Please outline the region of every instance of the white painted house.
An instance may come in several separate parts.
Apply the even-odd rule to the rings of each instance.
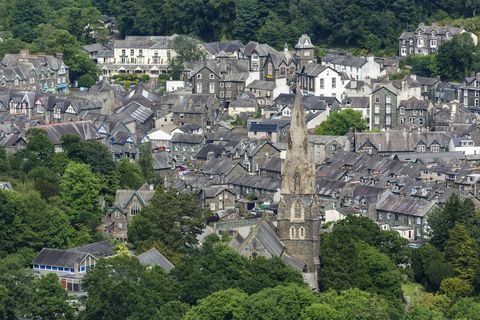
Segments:
[[[375,79],[386,75],[386,69],[382,68],[381,64],[376,61],[373,55],[370,55],[366,57],[359,57],[346,52],[341,52],[337,53],[331,53],[322,58],[321,64],[332,68],[339,72],[343,72],[350,78],[356,80]]]
[[[476,145],[472,138],[468,137],[455,137],[450,140],[449,147],[449,151],[452,152],[458,152],[458,151],[462,152],[466,155],[480,155],[480,146]]]
[[[334,97],[340,100],[343,98],[346,86],[350,80],[345,74],[337,71],[330,67],[312,63],[313,64],[304,65],[298,74],[301,90],[306,94],[318,96]]]

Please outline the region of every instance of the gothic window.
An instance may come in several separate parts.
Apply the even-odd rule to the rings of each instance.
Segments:
[[[292,215],[291,213],[292,219],[290,219],[296,221],[300,220],[303,220],[304,218],[304,210],[302,205],[300,201],[296,201],[293,205],[292,210]]]
[[[289,232],[290,230],[290,239],[296,239],[296,230],[294,226],[291,226]]]
[[[305,228],[302,226],[301,226],[298,231],[298,238],[301,239],[305,239]]]
[[[138,203],[134,203],[134,205],[133,203],[130,209],[130,213],[133,217],[134,216],[140,212],[141,208],[139,204]]]

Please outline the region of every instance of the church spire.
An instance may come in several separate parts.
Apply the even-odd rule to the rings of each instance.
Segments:
[[[306,122],[306,117],[302,102],[302,96],[300,87],[297,81],[294,107],[291,119],[287,152],[285,161],[282,170],[282,185],[281,194],[287,194],[306,195],[315,193],[315,166],[309,151],[308,132]]]

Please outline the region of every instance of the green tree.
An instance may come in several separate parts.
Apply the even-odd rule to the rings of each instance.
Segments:
[[[98,203],[100,186],[97,178],[91,171],[89,165],[74,162],[70,162],[67,167],[60,183],[61,189],[61,193],[60,195],[64,204],[70,208],[70,214],[72,222],[75,226],[84,225],[93,229],[97,226],[101,214],[98,207]]]
[[[36,167],[48,167],[52,158],[54,154],[55,150],[53,145],[48,138],[46,131],[39,129],[32,128],[28,130],[27,135],[27,143],[24,149],[20,151],[15,154],[15,162],[16,168],[28,172]]]
[[[320,295],[319,302],[313,304],[304,311],[302,315],[302,320],[343,319],[347,319],[358,320],[362,319],[369,320],[392,319],[391,309],[388,302],[380,296],[375,295],[358,289],[349,289],[338,293],[334,291],[329,291]]]
[[[457,301],[449,310],[449,319],[478,319],[480,312],[480,304],[477,299],[469,298],[462,298]]]
[[[234,38],[240,39],[245,42],[250,40],[255,39],[255,33],[263,24],[263,20],[260,16],[259,11],[259,0],[237,0],[235,6],[235,18],[232,31]]]
[[[27,44],[19,39],[15,38],[8,38],[1,42],[0,43],[0,57],[3,57],[5,54],[12,53],[12,54],[19,53],[21,49],[27,48]]]
[[[26,42],[31,42],[38,35],[35,31],[35,27],[40,24],[45,22],[47,18],[45,10],[47,6],[44,0],[35,1],[33,4],[28,0],[14,0],[12,11],[9,13],[10,17],[10,29],[12,32],[14,37],[18,38]]]
[[[456,277],[451,278],[445,278],[442,282],[440,286],[440,292],[454,299],[459,297],[463,297],[470,296],[473,292],[473,288],[471,284],[466,280]]]
[[[202,231],[205,223],[204,218],[204,213],[196,197],[192,194],[178,193],[173,190],[165,190],[158,187],[149,205],[145,207],[139,215],[135,216],[129,226],[128,233],[128,237],[132,243],[137,246],[141,245],[144,241],[158,240],[171,249],[183,252],[197,244],[197,237]]]
[[[176,57],[170,61],[169,68],[169,72],[172,78],[176,80],[180,79],[184,70],[184,64],[202,61],[205,59],[205,54],[199,47],[200,41],[189,36],[179,35],[174,40],[172,46],[176,53]]]
[[[117,162],[116,167],[117,172],[119,179],[119,187],[126,189],[137,189],[143,184],[144,180],[142,172],[142,168],[135,162],[133,162],[127,158],[123,158]]]
[[[273,12],[270,12],[265,22],[258,30],[256,36],[258,41],[262,43],[267,43],[278,49],[283,49],[284,44],[288,43],[292,44],[296,41],[295,37],[298,37],[298,34],[295,34],[291,26],[286,24],[278,15]]]
[[[430,244],[426,244],[412,253],[412,268],[414,275],[416,281],[423,284],[428,290],[434,291],[438,291],[442,280],[454,276],[454,271],[446,259],[443,253]]]
[[[425,56],[421,55],[412,55],[407,58],[405,62],[412,67],[411,72],[419,76],[428,77],[433,77],[437,76],[439,72],[438,67],[438,59],[436,55],[429,55]]]
[[[170,301],[160,306],[157,314],[154,319],[155,320],[182,320],[184,316],[188,311],[190,308],[188,304],[178,301]]]
[[[15,252],[17,248],[23,246],[22,231],[24,227],[17,200],[15,192],[1,190],[0,193],[0,252],[4,252],[8,253]]]
[[[242,319],[268,320],[266,319],[289,320],[295,320],[300,319],[302,312],[313,303],[316,301],[316,295],[308,288],[294,284],[282,285],[272,288],[266,288],[259,292],[248,297],[245,303],[246,317]]]
[[[315,130],[316,134],[321,135],[333,135],[338,136],[347,134],[350,129],[357,131],[362,131],[368,128],[366,120],[362,116],[360,112],[355,111],[352,109],[346,109],[336,112],[332,112],[324,122]]]
[[[73,319],[73,309],[67,301],[68,296],[66,291],[60,285],[59,280],[57,275],[53,273],[49,273],[35,281],[33,285],[32,307],[31,312],[34,319],[44,320]]]
[[[83,286],[88,294],[85,304],[84,318],[89,319],[102,319],[106,320],[121,319],[153,319],[158,312],[160,307],[170,301],[174,300],[174,285],[170,277],[159,267],[148,269],[140,263],[136,257],[124,255],[115,257],[108,259],[101,259],[94,269],[87,273],[85,277]]]
[[[29,178],[33,181],[35,188],[42,196],[42,198],[47,199],[54,196],[58,195],[60,190],[59,181],[59,176],[54,172],[50,169],[46,167],[37,167],[32,170],[29,174]]]
[[[434,310],[430,310],[422,307],[420,306],[416,306],[408,310],[407,314],[405,316],[405,320],[445,320],[447,319],[443,313]]]
[[[1,297],[0,308],[6,316],[4,319],[11,320],[16,320],[18,315],[28,314],[30,309],[32,296],[32,284],[34,277],[32,270],[26,267],[27,264],[32,263],[30,259],[24,257],[19,254],[9,255],[4,258],[0,259],[0,295]]]
[[[225,245],[216,237],[209,237],[203,244],[201,248],[196,249],[183,257],[181,262],[170,272],[177,284],[177,291],[181,301],[191,304],[195,304],[200,299],[204,298],[217,291],[232,288],[237,288],[249,294],[258,292],[264,288],[290,283],[303,284],[302,278],[300,274],[288,267],[278,258],[267,261],[265,258],[248,259],[240,255]]]
[[[468,33],[453,36],[452,40],[442,43],[438,50],[438,59],[439,73],[442,80],[455,81],[461,81],[474,69],[475,61],[475,47],[472,38]]]
[[[460,223],[469,226],[475,225],[475,207],[471,199],[460,199],[457,194],[452,194],[441,209],[437,209],[429,215],[429,225],[431,229],[431,237],[430,242],[442,251],[449,238],[449,231],[458,223]]]
[[[479,249],[478,245],[473,238],[470,237],[468,230],[465,226],[458,224],[451,229],[449,235],[449,239],[446,244],[445,249],[445,255],[451,264],[456,275],[461,279],[465,280],[471,284],[473,280],[477,270],[480,266],[479,255]]]
[[[197,305],[193,307],[187,313],[183,319],[186,320],[200,320],[204,319],[217,320],[238,319],[238,320],[247,318],[244,306],[247,296],[245,293],[237,289],[226,289],[228,290],[218,291],[199,301]]]
[[[391,302],[393,309],[401,310],[400,301],[402,297],[401,280],[400,273],[390,259],[373,247],[360,240],[351,239],[336,235],[334,231],[333,233],[322,235],[322,248],[320,282],[322,290],[334,289],[335,290],[345,290],[351,288],[357,288],[372,293],[381,295]],[[343,263],[348,260],[350,263]]]
[[[151,145],[150,143],[145,143],[140,146],[140,151],[139,164],[142,170],[144,178],[145,178],[148,183],[152,183],[156,182],[155,176],[155,172],[153,168],[153,161]]]

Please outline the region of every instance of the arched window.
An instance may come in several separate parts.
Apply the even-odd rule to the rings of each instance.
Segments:
[[[303,220],[304,218],[304,210],[301,202],[300,201],[296,201],[293,205],[291,215],[291,220],[294,221]]]
[[[291,226],[290,229],[290,239],[296,239],[296,230],[294,226]]]
[[[300,239],[305,239],[305,228],[302,226],[301,226],[298,231],[299,235],[298,233],[298,236]]]
[[[130,213],[133,217],[134,216],[140,212],[141,208],[139,204],[138,203],[134,203],[134,205],[133,203],[130,209]]]

